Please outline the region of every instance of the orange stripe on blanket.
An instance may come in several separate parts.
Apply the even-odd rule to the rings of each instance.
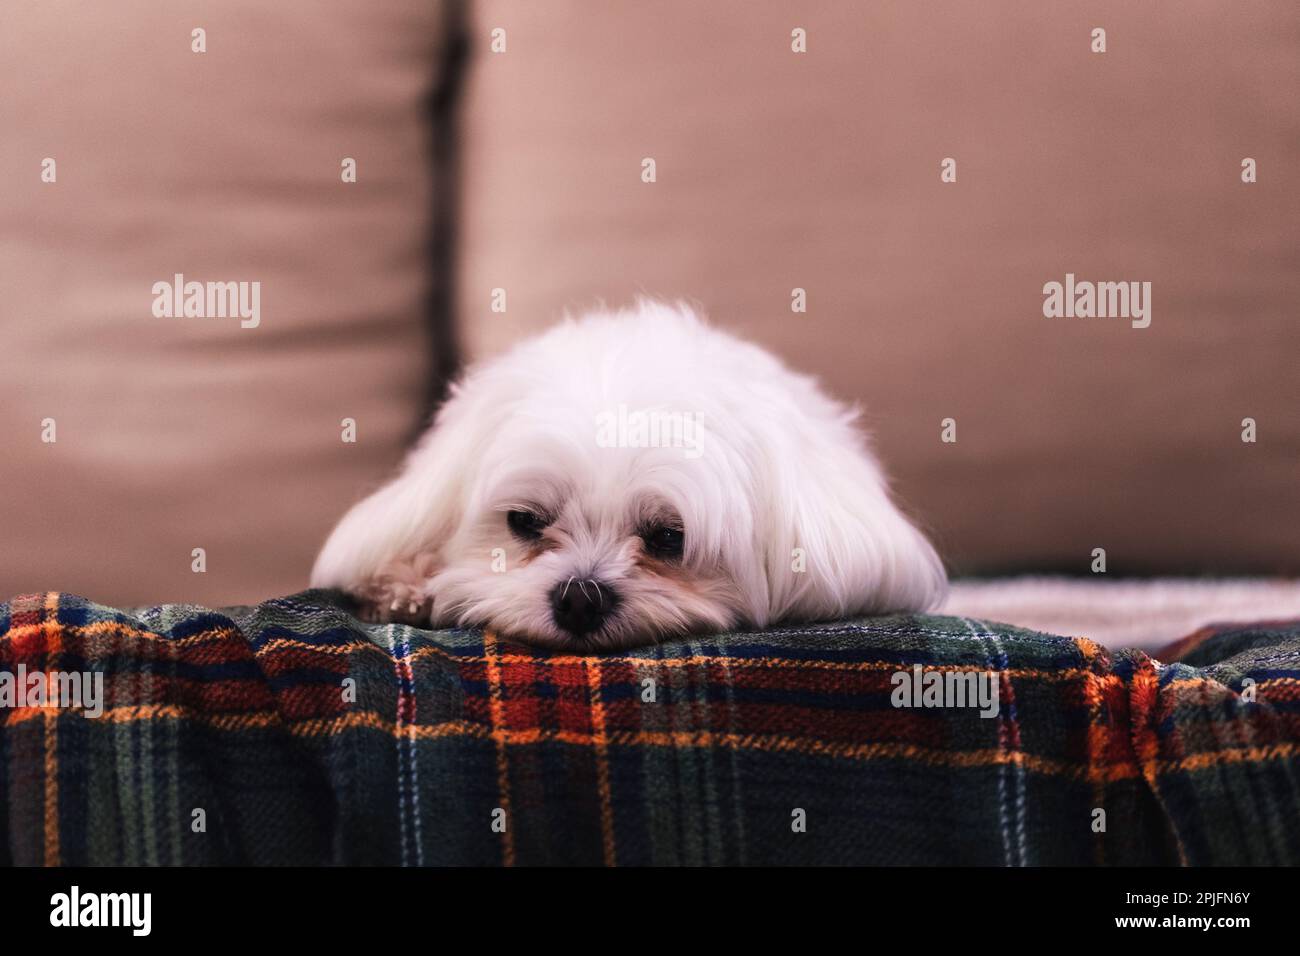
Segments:
[[[589,700],[592,730],[592,743],[595,755],[601,819],[603,861],[606,866],[616,866],[612,811],[611,788],[605,722],[605,713],[601,695],[602,684],[599,658],[591,658],[586,665],[590,695]]]
[[[894,742],[851,744],[805,738],[770,735],[719,733],[708,731],[607,731],[603,734],[535,728],[517,730],[466,721],[453,721],[421,726],[402,726],[371,711],[357,711],[335,717],[286,722],[278,712],[227,714],[201,714],[176,705],[157,704],[110,708],[99,719],[117,723],[138,720],[193,719],[213,728],[228,730],[280,727],[298,737],[328,736],[354,727],[373,730],[396,738],[410,736],[425,739],[465,736],[492,741],[502,747],[557,742],[577,746],[657,746],[673,748],[720,748],[774,752],[801,752],[812,755],[858,759],[912,759],[933,766],[968,767],[1014,764],[1039,773],[1110,783],[1139,776],[1138,764],[1125,762],[1106,766],[1080,767],[1019,751],[1009,752],[991,749],[956,753]],[[1147,768],[1156,775],[1172,772],[1198,772],[1229,764],[1300,757],[1300,744],[1283,743],[1275,745],[1231,748],[1173,759],[1152,759]],[[11,724],[63,713],[58,707],[21,708],[10,715]]]
[[[399,661],[407,660],[414,662],[427,657],[434,657],[457,664],[492,664],[496,667],[518,665],[551,667],[560,666],[586,666],[591,662],[612,660],[623,666],[666,668],[680,668],[714,664],[729,667],[786,670],[821,670],[867,672],[876,671],[895,671],[907,668],[896,661],[865,662],[761,657],[750,658],[698,655],[676,658],[605,657],[564,654],[533,655],[498,652],[502,645],[498,642],[492,655],[458,654],[437,645],[421,647],[407,655],[395,656],[382,646],[363,640],[344,645],[320,645],[279,636],[257,649],[257,655],[293,649],[343,656],[358,651],[371,651]],[[1032,679],[1055,682],[1082,680],[1094,672],[1086,668],[1041,669],[1013,668],[1002,672],[1014,679]],[[939,672],[964,672],[976,669],[974,664],[927,664],[925,670]],[[1120,680],[1114,675],[1106,675],[1107,680]]]
[[[585,666],[593,660],[612,661],[622,665],[668,668],[696,667],[711,664],[729,668],[792,670],[822,670],[860,672],[909,670],[910,666],[894,661],[858,662],[808,659],[727,657],[703,655],[664,659],[623,656],[609,657],[554,654],[536,657],[524,654],[497,654],[491,659],[498,665],[553,666]],[[1083,668],[1049,669],[1014,668],[997,672],[1015,679],[1033,679],[1055,682],[1082,680],[1094,672]],[[472,655],[458,655],[439,647],[423,647],[410,654],[412,659],[434,656],[456,663],[486,663],[487,657]],[[938,664],[924,663],[925,671],[962,673],[985,668],[972,664]],[[1105,675],[1108,680],[1121,680],[1115,675]],[[363,645],[384,653],[383,649],[372,645]]]
[[[58,811],[59,805],[58,764],[58,722],[53,716],[44,716],[44,829],[44,865],[57,867],[61,861]],[[44,620],[41,625],[46,649],[47,684],[51,682],[57,657],[62,647],[62,633],[57,621],[58,592],[51,592],[46,595]]]
[[[490,633],[484,633],[484,641],[490,712],[494,730],[493,737],[497,742],[497,768],[499,807],[504,813],[505,830],[502,834],[503,848],[503,862],[505,866],[513,866],[515,861],[513,837],[514,821],[510,819],[510,794],[507,749],[497,732],[504,731],[504,714],[503,691],[500,675],[493,653],[497,647],[495,636]]]
[[[402,656],[393,655],[383,647],[365,640],[343,645],[327,645],[279,637],[254,650],[257,656],[292,649],[342,656],[358,651],[371,651],[400,662],[414,662],[426,657],[436,657],[459,664],[475,664],[549,666],[585,666],[594,661],[605,661],[603,657],[562,654],[538,656],[514,653],[472,654],[460,655],[438,646],[426,646]],[[614,658],[621,665],[661,668],[686,668],[714,664],[731,668],[794,670],[810,669],[853,672],[896,671],[905,668],[898,661],[876,661],[868,662],[758,657],[726,657],[693,655],[679,658],[645,658],[625,656]],[[242,638],[237,629],[226,627],[213,628],[181,639],[172,639],[118,622],[97,622],[67,629],[79,636],[117,635],[182,648],[221,638]],[[1013,668],[1000,672],[1015,680],[1029,679],[1053,682],[1065,682],[1084,679],[1094,672],[1086,668],[1056,669]],[[975,665],[926,663],[926,672],[964,672],[975,669]],[[10,628],[0,639],[36,635],[44,625],[22,625]],[[1098,652],[1097,647],[1085,639],[1075,638],[1074,642],[1089,660]],[[1120,680],[1113,675],[1107,675],[1107,680]]]
[[[216,627],[179,639],[168,638],[138,627],[118,621],[99,621],[83,625],[65,626],[59,625],[60,630],[79,636],[114,636],[135,638],[152,643],[159,643],[172,647],[183,648],[215,639],[232,637],[242,639],[238,630],[232,627]],[[18,639],[44,633],[47,625],[43,623],[11,626],[0,638]],[[55,596],[59,592],[49,592]]]

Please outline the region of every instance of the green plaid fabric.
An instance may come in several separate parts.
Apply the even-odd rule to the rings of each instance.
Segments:
[[[1135,651],[1110,654],[1091,642],[952,617],[895,616],[704,637],[600,657],[550,653],[505,643],[479,631],[430,631],[360,623],[339,594],[315,591],[225,611],[178,605],[119,612],[63,593],[22,596],[0,607],[0,705],[16,676],[102,675],[101,713],[24,698],[0,708],[0,862],[23,864],[998,864],[1299,863],[1300,621],[1205,630],[1154,658]],[[987,679],[997,710],[983,717],[973,689]],[[970,700],[951,696],[969,676]]]

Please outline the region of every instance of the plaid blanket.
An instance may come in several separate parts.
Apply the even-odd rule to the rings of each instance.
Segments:
[[[339,594],[313,591],[221,612],[183,604],[120,612],[59,592],[19,597],[0,607],[0,705],[22,671],[28,697],[0,708],[0,862],[22,864],[1159,864],[1300,863],[1300,621],[1204,630],[1156,657],[959,617],[894,616],[683,640],[614,656],[572,656],[509,645],[476,630],[430,631],[359,623]],[[30,697],[38,684],[72,693],[77,675],[102,675],[98,699],[88,677],[80,707]],[[996,705],[976,699],[985,674]],[[953,698],[970,674],[969,700]]]

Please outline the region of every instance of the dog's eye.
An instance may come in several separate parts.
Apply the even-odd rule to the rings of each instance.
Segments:
[[[666,526],[656,526],[643,532],[642,536],[648,553],[658,558],[664,559],[681,558],[684,547],[684,532],[679,529]]]
[[[532,512],[519,510],[512,510],[507,513],[507,523],[510,530],[518,537],[525,540],[534,540],[539,539],[548,523],[546,519]]]

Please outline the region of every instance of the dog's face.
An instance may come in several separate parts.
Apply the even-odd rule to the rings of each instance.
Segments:
[[[612,649],[685,633],[874,611],[923,609],[938,598],[945,584],[942,567],[930,546],[890,502],[881,475],[843,408],[759,349],[712,330],[682,310],[644,304],[632,314],[593,317],[559,327],[469,374],[396,479],[354,508],[337,527],[317,562],[312,584],[346,588],[384,613],[414,611],[437,626],[482,625],[506,636],[573,650]]]
[[[460,524],[442,550],[442,566],[429,580],[435,615],[489,626],[501,633],[574,649],[604,649],[644,642],[692,630],[716,630],[732,626],[748,616],[746,578],[755,574],[753,567],[738,566],[718,531],[725,522],[748,522],[746,502],[719,498],[706,457],[687,459],[681,449],[602,447],[594,442],[595,415],[561,435],[516,434],[514,427],[503,428],[486,457],[501,464],[479,472]]]

